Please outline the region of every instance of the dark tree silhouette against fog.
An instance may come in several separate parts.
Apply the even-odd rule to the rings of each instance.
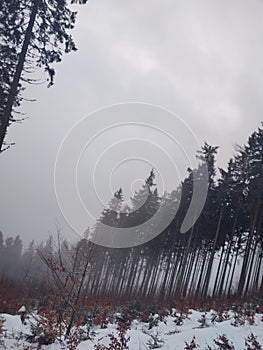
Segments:
[[[122,190],[116,192],[107,209],[103,211],[95,226],[87,230],[86,236],[95,235],[105,225],[110,226],[113,233],[116,227],[134,227],[151,218],[165,200],[167,207],[180,204],[176,217],[159,236],[147,243],[126,249],[108,248],[96,245],[83,238],[77,244],[51,238],[37,246],[32,242],[22,250],[22,242],[19,236],[15,238],[5,237],[0,232],[0,288],[10,288],[28,301],[34,299],[44,305],[54,298],[63,315],[71,315],[68,329],[70,329],[79,312],[78,304],[107,297],[114,301],[139,299],[144,300],[171,300],[184,298],[204,300],[209,296],[218,299],[234,296],[243,297],[262,294],[263,288],[263,171],[263,128],[260,128],[249,137],[247,144],[239,148],[234,158],[230,160],[227,169],[220,169],[216,179],[217,170],[215,165],[217,148],[205,143],[198,155],[201,170],[203,162],[207,162],[210,178],[209,190],[206,203],[201,215],[193,227],[185,234],[180,233],[180,228],[190,203],[193,190],[193,171],[202,179],[202,173],[195,169],[188,169],[188,175],[178,188],[170,193],[160,196],[154,183],[155,174],[153,169],[142,186],[131,199],[130,206],[123,211],[124,201]],[[4,305],[5,293],[0,289],[0,307]],[[148,233],[141,231],[141,236]]]
[[[55,72],[53,64],[61,61],[63,52],[67,53],[72,51],[76,51],[76,47],[73,39],[69,32],[74,27],[76,20],[76,12],[72,11],[64,0],[2,0],[0,4],[0,61],[1,61],[0,74],[0,153],[11,146],[4,143],[8,127],[13,122],[17,121],[14,115],[16,107],[19,106],[23,98],[22,94],[25,84],[35,82],[29,75],[36,70],[36,68],[43,67],[48,74],[50,87],[54,82],[54,78]],[[88,0],[71,0],[71,3],[85,4]]]

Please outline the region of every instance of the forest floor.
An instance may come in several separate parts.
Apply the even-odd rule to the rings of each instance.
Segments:
[[[37,314],[31,314],[26,320],[26,324],[23,325],[19,315],[0,314],[0,320],[2,320],[2,332],[0,323],[0,349],[44,349],[57,350],[61,349],[96,350],[117,350],[121,349],[140,350],[150,349],[177,350],[189,350],[193,349],[208,350],[256,350],[263,349],[263,314],[255,312],[249,315],[244,312],[238,313],[234,311],[218,312],[211,310],[207,313],[195,310],[190,310],[186,313],[179,313],[174,308],[167,317],[156,314],[152,315],[145,321],[133,319],[127,328],[120,333],[120,324],[117,320],[121,318],[121,314],[115,313],[115,321],[107,322],[104,329],[97,325],[93,325],[82,329],[91,339],[81,341],[78,345],[78,339],[71,339],[71,343],[64,341],[60,342],[57,340],[53,344],[37,347],[37,344],[26,342],[32,334],[32,328],[36,324]],[[128,347],[124,347],[125,341]]]

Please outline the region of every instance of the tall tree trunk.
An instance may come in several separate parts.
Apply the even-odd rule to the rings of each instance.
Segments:
[[[221,252],[218,266],[217,270],[216,277],[214,284],[212,296],[215,297],[217,293],[218,286],[218,282],[220,277],[221,267],[222,267],[223,257],[225,252],[224,245],[220,248],[222,249]]]
[[[178,282],[178,294],[181,295],[182,295],[183,287],[184,287],[183,282],[185,275],[185,271],[186,271],[189,254],[190,248],[191,246],[194,229],[194,225],[193,225],[190,232],[188,239],[186,251],[184,248],[183,255],[182,266]]]
[[[197,256],[195,253],[194,260],[194,266],[192,271],[191,272],[191,279],[190,286],[188,294],[189,294],[190,299],[191,301],[194,297],[196,289],[197,288],[196,283],[198,279],[198,270],[200,263],[200,253],[201,251],[200,246],[197,250]]]
[[[177,249],[174,253],[173,258],[173,269],[169,278],[169,284],[168,293],[169,297],[173,297],[173,292],[175,288],[176,284],[176,277],[178,272],[178,268],[180,256],[179,250],[181,249]]]
[[[204,287],[202,293],[203,296],[206,297],[208,290],[210,280],[215,253],[216,247],[217,242],[220,230],[222,218],[223,216],[223,210],[224,210],[223,206],[221,206],[220,211],[217,227],[214,240],[213,245],[209,259],[208,267],[205,279]]]
[[[165,298],[166,294],[166,287],[168,279],[168,278],[170,271],[172,255],[172,251],[173,250],[169,249],[169,254],[167,258],[167,263],[164,276],[160,289],[160,299],[161,299]]]
[[[245,289],[245,295],[249,291],[253,268],[255,267],[254,264],[255,259],[256,255],[256,252],[258,245],[257,239],[254,239],[254,246],[251,252],[251,254],[250,265],[249,270],[247,274],[247,277]]]
[[[206,249],[203,253],[203,255],[201,261],[201,267],[199,268],[200,272],[197,284],[197,286],[195,290],[195,295],[197,298],[201,294],[202,288],[201,289],[202,284],[203,276],[205,272],[205,266],[207,258],[208,252],[207,247]]]
[[[250,254],[251,246],[253,239],[254,231],[255,229],[258,216],[259,207],[260,203],[260,197],[259,195],[257,202],[256,209],[250,228],[245,250],[242,267],[240,275],[240,278],[238,288],[238,294],[240,297],[243,293],[246,280],[246,276],[248,267],[249,258]]]
[[[3,148],[4,140],[6,135],[7,129],[9,125],[13,106],[18,89],[19,83],[23,69],[28,49],[32,36],[33,29],[38,9],[39,4],[39,0],[35,0],[32,9],[28,25],[25,33],[25,37],[23,43],[21,51],[18,57],[18,61],[12,83],[11,84],[9,93],[5,108],[3,113],[0,117],[0,154],[4,150]]]
[[[189,290],[190,286],[190,281],[191,275],[193,271],[194,262],[195,258],[195,252],[191,252],[190,257],[190,261],[188,265],[188,270],[187,268],[186,275],[184,281],[184,287],[183,285],[182,295],[183,297],[187,295],[188,295]]]
[[[253,278],[252,282],[252,290],[253,292],[257,292],[259,287],[259,279],[261,268],[262,255],[262,251],[260,251],[260,246],[259,248],[259,252],[257,256],[257,260],[256,264]]]
[[[237,211],[233,225],[231,233],[231,236],[229,240],[229,246],[228,244],[226,255],[221,279],[218,292],[219,297],[221,296],[224,286],[226,275],[227,268],[229,263],[229,259],[233,242],[234,235],[236,227],[238,216],[238,211]]]
[[[239,253],[239,249],[240,251],[239,244],[240,244],[238,241],[238,245],[234,259],[234,264],[233,266],[231,275],[229,285],[227,294],[229,298],[230,297],[232,293],[231,294],[231,289],[233,282],[235,272],[238,259]]]

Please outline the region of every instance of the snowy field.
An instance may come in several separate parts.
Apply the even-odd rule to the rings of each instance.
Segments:
[[[252,345],[252,340],[249,344],[245,344],[245,340],[253,333],[259,345],[263,346],[263,315],[256,313],[253,317],[237,316],[233,311],[220,314],[211,311],[206,313],[190,310],[189,313],[182,316],[174,310],[172,314],[163,318],[156,314],[151,316],[151,322],[146,323],[133,320],[130,327],[125,336],[126,338],[130,338],[128,342],[128,349],[133,350],[161,348],[174,350],[185,349],[195,349],[194,345],[190,345],[194,336],[197,349],[213,349],[257,350],[262,348]],[[0,349],[37,349],[37,345],[25,341],[27,335],[31,335],[31,326],[35,321],[33,316],[27,319],[26,325],[22,325],[19,315],[1,314],[1,319],[5,318],[0,340]],[[95,326],[91,327],[91,340],[82,341],[76,348],[80,350],[91,349],[122,349],[120,348],[111,348],[109,334],[114,334],[118,339],[118,327],[117,323],[109,323],[105,329]],[[57,343],[49,345],[42,345],[41,349],[68,349],[71,347]],[[218,346],[224,341],[219,337],[223,335],[228,339],[228,345]],[[107,347],[102,346],[98,348],[98,343]]]

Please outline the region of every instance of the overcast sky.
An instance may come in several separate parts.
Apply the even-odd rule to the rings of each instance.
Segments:
[[[55,231],[56,224],[60,225],[68,238],[76,238],[61,214],[56,199],[54,187],[54,165],[58,149],[64,137],[74,124],[97,109],[111,104],[135,101],[157,105],[174,113],[183,119],[201,142],[205,141],[220,146],[217,164],[224,167],[233,154],[235,143],[243,144],[247,138],[262,122],[263,96],[263,50],[262,46],[263,26],[263,0],[236,1],[222,0],[213,1],[161,0],[90,0],[87,5],[79,7],[77,24],[73,34],[79,50],[73,54],[65,55],[62,63],[56,66],[55,86],[47,90],[46,85],[27,88],[26,96],[38,100],[33,103],[23,103],[22,110],[29,118],[21,124],[13,125],[9,131],[9,141],[15,141],[16,145],[0,156],[1,172],[0,230],[6,235],[20,235],[27,242],[32,239],[40,241]],[[146,163],[140,165],[136,162],[119,171],[113,183],[128,189],[133,181],[146,176],[148,171]],[[85,175],[85,167],[82,163],[82,189]],[[110,135],[118,141],[120,130]],[[173,185],[170,180],[165,183],[168,191]],[[104,203],[110,200],[109,192],[105,193]],[[109,174],[104,174],[99,181],[104,182]],[[168,144],[160,136],[159,143]],[[91,123],[96,123],[96,118],[91,118]],[[144,130],[137,130],[145,136]]]

